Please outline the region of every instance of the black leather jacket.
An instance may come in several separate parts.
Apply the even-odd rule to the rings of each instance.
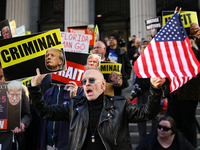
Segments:
[[[159,113],[161,106],[162,90],[154,88],[151,84],[149,100],[147,101],[146,105],[138,105],[128,102],[121,96],[116,97],[112,97],[104,96],[103,107],[99,120],[98,130],[97,130],[107,150],[132,150],[129,129],[129,123],[133,123],[138,122],[149,120],[155,117]],[[40,91],[40,86],[30,87],[29,88],[30,95],[33,101],[33,104],[39,116],[45,119],[52,120],[70,121],[69,142],[69,150],[80,150],[83,144],[86,137],[88,127],[89,117],[88,105],[88,101],[86,97],[75,97],[68,103],[64,105],[53,105],[49,106],[44,102],[42,94]]]

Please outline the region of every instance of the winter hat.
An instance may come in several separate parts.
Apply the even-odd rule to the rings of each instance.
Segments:
[[[117,41],[118,43],[119,41],[119,34],[115,33],[113,33],[109,36],[111,37],[112,35]]]

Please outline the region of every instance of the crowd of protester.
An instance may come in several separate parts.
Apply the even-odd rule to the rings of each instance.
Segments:
[[[190,150],[198,147],[197,142],[195,120],[195,113],[198,102],[200,99],[200,79],[199,75],[188,82],[179,89],[170,94],[169,88],[169,81],[162,78],[155,78],[140,79],[135,75],[134,68],[134,63],[143,52],[151,40],[155,35],[155,29],[151,30],[152,35],[141,39],[133,35],[131,41],[128,42],[126,51],[121,48],[125,46],[125,42],[119,34],[113,32],[110,36],[106,36],[104,41],[99,41],[95,43],[92,53],[86,65],[88,69],[83,76],[82,87],[78,87],[74,81],[66,85],[51,85],[51,75],[40,75],[40,71],[37,69],[37,76],[33,77],[31,85],[29,85],[30,100],[26,99],[27,88],[23,88],[24,96],[22,99],[22,113],[21,117],[23,121],[14,131],[16,136],[12,149],[29,150],[52,150],[85,149],[89,150],[94,148],[102,150],[105,149],[131,149],[130,135],[129,134],[128,123],[138,123],[139,138],[137,150],[172,149]],[[116,62],[122,64],[121,75],[115,76],[114,72],[110,79],[114,79],[112,83],[106,83],[98,69],[99,58],[96,54],[101,54],[101,62]],[[191,47],[194,52],[196,57],[200,62],[199,44],[199,27],[194,22],[191,26],[191,36],[189,36],[191,43]],[[128,87],[132,72],[132,93],[141,90],[137,96],[137,105],[127,101],[122,96],[122,90]],[[164,96],[168,101],[168,107],[167,112],[164,117],[157,116],[160,111],[160,104],[163,94],[164,89]],[[146,126],[146,121],[153,120],[151,133],[147,135]],[[4,82],[4,74],[0,65],[0,79]],[[107,124],[103,124],[106,120],[110,120]],[[86,106],[85,98],[88,101]],[[82,114],[85,121],[81,118]],[[100,124],[97,123],[102,119]],[[29,101],[29,106],[26,105]]]

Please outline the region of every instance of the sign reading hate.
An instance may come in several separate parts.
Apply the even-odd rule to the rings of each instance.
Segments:
[[[75,52],[84,53],[88,53],[89,47],[89,41],[90,43],[89,35],[84,34],[72,33],[65,32],[61,32],[61,37],[63,45],[63,49],[64,51]]]

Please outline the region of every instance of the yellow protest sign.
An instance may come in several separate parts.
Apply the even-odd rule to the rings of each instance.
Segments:
[[[120,74],[121,70],[121,68],[122,64],[118,63],[101,63],[100,66],[100,70],[102,73],[103,74],[110,74],[112,72],[117,72],[115,73]]]
[[[197,13],[192,11],[184,11],[186,12],[181,12],[180,14],[184,28],[189,28],[191,23],[193,23],[193,22],[198,24]],[[169,19],[175,14],[171,12],[170,14],[168,13],[167,15],[163,15],[162,18],[162,26],[164,26]]]
[[[30,78],[26,78],[22,80],[22,84],[26,86],[29,84],[31,84],[32,77],[28,77]]]
[[[0,47],[0,52],[1,56],[0,58],[2,66],[3,69],[14,65],[19,64],[26,61],[36,58],[40,56],[45,55],[46,51],[46,49],[57,46],[56,47],[62,50],[62,43],[61,41],[60,30],[58,29],[54,30],[52,30],[26,39],[11,43],[4,46]]]

